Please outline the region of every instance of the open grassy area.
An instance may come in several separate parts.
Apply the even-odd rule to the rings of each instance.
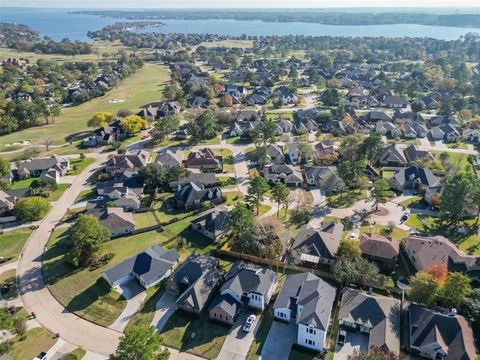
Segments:
[[[221,183],[220,187],[223,189],[232,189],[237,187],[236,177],[218,177],[217,180]]]
[[[119,315],[126,305],[126,301],[117,293],[108,288],[103,280],[97,281],[105,269],[141,251],[154,244],[158,244],[165,241],[164,234],[155,231],[116,239],[109,241],[103,245],[98,254],[99,257],[108,253],[113,253],[114,257],[109,263],[93,270],[83,268],[77,269],[70,265],[65,257],[68,234],[68,229],[57,229],[53,233],[48,243],[48,249],[44,255],[44,275],[49,288],[58,300],[71,311],[89,320],[104,326],[110,325]]]
[[[176,312],[170,318],[165,325],[160,335],[163,337],[163,344],[167,346],[171,347],[210,359],[215,359],[219,353],[228,334],[229,328],[212,322],[208,318],[208,314],[201,314],[198,319],[193,319],[182,315]]]
[[[389,227],[388,226],[376,225],[364,225],[360,227],[361,233],[372,233],[391,237],[399,241],[408,236],[408,232],[398,227],[394,227],[392,232],[389,231]]]
[[[335,194],[329,195],[327,197],[327,202],[330,207],[335,208],[348,208],[354,204],[358,201],[368,198],[368,194],[366,190],[358,190],[350,190]]]
[[[216,156],[222,156],[223,172],[224,173],[234,173],[235,171],[233,161],[233,154],[231,150],[227,149],[215,149],[214,152]]]
[[[12,189],[22,189],[30,187],[34,188],[38,188],[39,187],[38,178],[29,178],[22,180],[13,182],[11,186]],[[49,192],[50,196],[49,194],[48,200],[51,201],[56,201],[60,198],[63,193],[70,185],[68,184],[57,184],[57,186],[55,190]]]
[[[94,158],[85,157],[84,159],[79,158],[70,160],[71,171],[67,174],[69,175],[77,175],[81,173],[84,169],[96,161],[95,160]]]
[[[42,351],[47,351],[54,345],[57,340],[52,334],[40,327],[32,329],[26,332],[26,339],[22,340],[17,335],[12,341],[12,348],[9,354],[13,360],[25,360],[32,359]]]
[[[86,352],[84,349],[80,348],[77,348],[68,354],[64,355],[65,356],[60,359],[62,360],[79,360],[83,358],[85,356]]]
[[[250,142],[249,140],[244,137],[238,136],[234,136],[236,137],[230,137],[226,139],[226,143],[229,144],[239,144],[237,145],[244,144],[249,144]]]
[[[234,48],[252,48],[253,46],[253,41],[251,40],[221,40],[223,41],[203,42],[198,46],[203,46],[207,48],[219,47]]]
[[[16,298],[18,295],[16,279],[16,271],[17,270],[14,269],[3,272],[0,276],[0,286],[4,287],[4,286],[8,287],[8,291],[2,291],[1,295],[2,299],[6,300],[10,300]]]
[[[50,194],[48,198],[49,201],[56,201],[61,197],[65,190],[67,190],[70,186],[70,184],[58,184],[56,187],[56,189],[48,193]]]
[[[161,223],[164,223],[176,218],[180,218],[191,213],[191,212],[180,209],[175,208],[173,205],[172,200],[174,196],[172,193],[168,193],[164,193],[158,194],[156,199],[152,206],[152,207]]]
[[[444,165],[444,167],[457,168],[461,171],[465,170],[470,167],[468,160],[468,155],[466,154],[450,152],[442,151],[433,151],[432,153],[436,159],[441,161]],[[440,160],[443,156],[447,159],[443,162]]]
[[[26,229],[20,229],[7,232],[0,235],[0,256],[12,259],[9,261],[14,261],[18,259],[20,253],[26,241],[32,232],[32,230]]]
[[[299,215],[296,210],[289,209],[286,214],[284,209],[281,208],[278,214],[278,218],[283,224],[289,228],[293,235],[296,235],[303,224],[301,221],[302,219],[297,215]]]
[[[428,232],[428,228],[432,227],[433,226],[436,219],[436,218],[430,216],[426,216],[414,214],[411,214],[405,223],[408,226],[423,232]]]
[[[82,190],[75,200],[75,202],[79,202],[91,200],[96,198],[97,197],[97,193],[96,189],[85,189],[87,190]]]
[[[223,195],[225,202],[226,205],[234,205],[238,202],[243,201],[243,195],[241,192],[237,191],[230,191],[228,192],[224,192]]]
[[[136,223],[136,228],[139,229],[155,225],[158,223],[153,213],[153,212],[148,211],[150,212],[139,213],[135,213],[134,215],[134,219]]]
[[[35,145],[41,143],[43,138],[48,137],[52,139],[55,144],[60,144],[65,143],[65,138],[70,135],[75,134],[79,134],[92,130],[87,127],[87,121],[94,114],[99,111],[106,111],[114,113],[123,108],[126,108],[134,111],[152,102],[157,102],[161,100],[162,95],[161,93],[163,85],[168,79],[168,71],[165,67],[158,64],[149,63],[136,73],[125,79],[115,88],[108,92],[105,96],[97,98],[77,106],[63,109],[60,116],[56,119],[54,124],[38,127],[31,128],[16,132],[0,137],[0,148],[6,144],[22,141],[29,140]],[[113,103],[110,101],[115,100],[126,100],[122,102]]]
[[[425,208],[425,204],[423,202],[423,197],[419,196],[416,196],[409,198],[401,202],[399,204],[405,208]]]

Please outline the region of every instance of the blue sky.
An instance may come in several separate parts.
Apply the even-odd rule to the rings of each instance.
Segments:
[[[196,8],[243,8],[254,8],[258,7],[269,8],[298,8],[349,7],[449,7],[457,8],[466,7],[480,7],[480,0],[378,0],[279,0],[236,0],[232,1],[204,0],[176,0],[172,1],[158,0],[77,0],[76,2],[61,0],[23,0],[20,2],[17,0],[0,0],[0,6],[44,7],[73,8],[73,7],[84,8]]]

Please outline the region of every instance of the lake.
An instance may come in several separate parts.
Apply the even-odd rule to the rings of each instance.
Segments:
[[[327,25],[311,23],[293,22],[283,22],[242,21],[217,19],[207,20],[162,20],[166,25],[159,28],[152,28],[143,30],[148,32],[197,33],[206,33],[237,36],[244,34],[249,35],[282,35],[339,36],[349,36],[353,37],[368,36],[401,37],[405,36],[416,37],[429,37],[447,40],[454,40],[469,32],[475,32],[480,33],[480,28],[472,28],[433,26],[410,24],[377,25],[361,26]],[[0,22],[13,22],[26,24],[44,36],[57,40],[65,38],[87,41],[91,40],[86,35],[89,30],[97,30],[107,25],[124,20],[112,19],[92,15],[70,14],[68,9],[1,8],[0,9]]]

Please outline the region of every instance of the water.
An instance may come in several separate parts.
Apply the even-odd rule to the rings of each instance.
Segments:
[[[480,33],[480,28],[470,28],[435,26],[430,26],[411,24],[378,25],[360,26],[328,25],[296,22],[282,23],[255,21],[217,20],[161,20],[166,26],[158,28],[146,29],[142,31],[194,33],[207,33],[229,35],[235,36],[244,34],[251,35],[280,35],[297,34],[317,36],[331,35],[336,36],[370,36],[401,37],[405,36],[418,37],[429,37],[448,40],[454,40],[469,32],[475,32]],[[75,14],[69,14],[67,9],[0,8],[0,21],[22,23],[27,25],[39,32],[41,36],[47,36],[59,41],[64,38],[76,39],[86,41],[90,40],[86,35],[89,30],[98,30],[105,26],[122,20],[105,18],[98,16]]]

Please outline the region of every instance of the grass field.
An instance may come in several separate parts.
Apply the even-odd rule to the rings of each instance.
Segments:
[[[71,169],[68,174],[69,175],[77,175],[81,173],[84,169],[96,161],[95,160],[94,158],[85,157],[84,159],[79,159],[81,158],[75,159],[71,159],[70,162]]]
[[[361,233],[372,233],[391,237],[394,239],[399,240],[399,241],[403,239],[408,236],[408,232],[398,227],[394,227],[393,231],[389,234],[388,227],[389,226],[375,225],[364,225],[360,227]]]
[[[65,356],[60,359],[62,360],[79,360],[83,358],[85,356],[86,352],[84,349],[80,348],[77,348],[68,354],[64,355]]]
[[[52,334],[40,327],[32,329],[26,332],[26,339],[22,340],[17,335],[12,341],[12,348],[9,354],[13,360],[23,360],[32,359],[42,351],[46,351],[52,347],[57,340]]]
[[[233,173],[235,172],[233,160],[233,154],[231,150],[227,149],[215,149],[214,152],[216,156],[222,156],[223,172],[224,173]]]
[[[11,262],[17,260],[20,253],[26,241],[31,234],[32,230],[26,229],[20,229],[3,233],[0,237],[0,255],[7,258],[11,258]]]
[[[447,152],[441,151],[434,151],[432,152],[436,159],[440,160],[442,152],[446,154],[446,159],[445,163],[449,166],[453,167],[454,168],[458,167],[459,171],[466,170],[469,166],[470,168],[470,165],[468,161],[468,155],[460,153]]]
[[[207,48],[219,47],[238,48],[252,48],[253,46],[253,41],[251,40],[224,40],[220,41],[208,42],[203,42],[198,46],[203,46]]]
[[[134,218],[136,225],[137,229],[139,229],[155,225],[157,225],[157,222],[155,217],[153,213],[151,212],[145,212],[143,213],[136,213],[134,214]]]
[[[162,96],[161,92],[164,84],[168,79],[168,71],[165,67],[158,64],[149,63],[136,73],[125,79],[115,88],[108,92],[105,96],[97,98],[77,106],[63,109],[60,116],[56,119],[55,124],[27,129],[0,137],[0,148],[7,144],[27,140],[31,141],[34,145],[41,144],[42,140],[47,136],[52,139],[55,144],[61,144],[65,143],[65,138],[70,135],[77,134],[90,130],[87,126],[88,119],[95,113],[99,111],[105,111],[116,113],[119,109],[126,108],[134,111],[152,102],[156,102],[160,101]],[[115,103],[108,102],[115,99],[120,99],[126,101]]]
[[[68,229],[59,229],[54,231],[48,243],[48,249],[44,255],[44,275],[49,288],[58,300],[71,311],[89,320],[104,326],[110,325],[119,315],[126,305],[126,301],[116,292],[111,291],[98,280],[105,269],[141,251],[154,244],[160,243],[166,239],[160,232],[149,232],[128,237],[124,237],[109,241],[103,245],[98,254],[99,257],[108,253],[113,253],[114,257],[109,263],[92,271],[87,268],[74,269],[65,258]]]

